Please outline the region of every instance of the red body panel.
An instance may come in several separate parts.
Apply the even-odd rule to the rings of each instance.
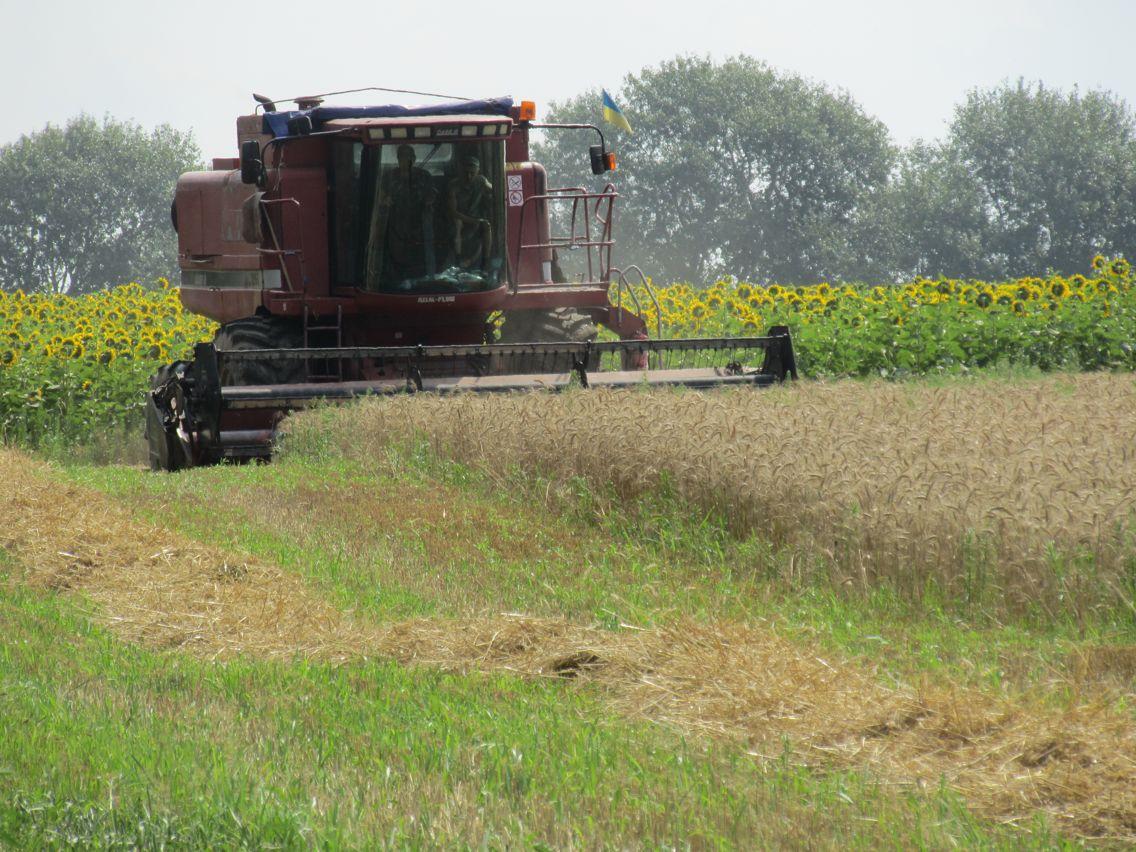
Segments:
[[[275,209],[283,248],[297,253],[281,258],[281,264],[288,267],[291,286],[315,298],[328,295],[329,279],[327,202],[327,174],[325,166],[292,166],[279,171],[279,195],[282,201]]]
[[[263,304],[261,291],[249,289],[233,290],[190,288],[183,286],[179,291],[180,300],[185,309],[195,314],[203,315],[222,323],[231,321],[252,315]]]
[[[204,269],[233,270],[262,268],[262,261],[257,246],[242,239],[242,209],[245,201],[257,191],[255,187],[241,183],[239,170],[188,173],[179,178],[175,199],[177,212],[179,247],[179,261],[182,269]]]
[[[522,251],[520,246],[549,243],[549,224],[547,203],[533,197],[545,194],[547,180],[544,168],[537,163],[525,162],[509,162],[506,169],[507,255],[510,272],[515,280],[524,283],[552,283],[551,262],[553,258],[551,249]]]

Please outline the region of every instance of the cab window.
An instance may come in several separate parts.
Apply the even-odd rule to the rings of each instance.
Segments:
[[[332,151],[333,234],[338,284],[391,293],[462,292],[493,289],[505,278],[505,244],[504,143],[500,140],[365,145],[358,141],[336,140]]]

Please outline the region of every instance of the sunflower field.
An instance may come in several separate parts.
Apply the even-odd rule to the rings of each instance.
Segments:
[[[918,279],[903,285],[760,286],[731,278],[706,287],[677,284],[633,291],[652,332],[666,337],[758,335],[773,325],[790,326],[801,372],[809,376],[873,376],[896,377],[963,372],[1000,365],[1028,366],[1044,370],[1136,369],[1136,279],[1127,260],[1096,257],[1089,275],[1034,277],[995,283],[950,279]],[[147,378],[162,364],[190,356],[194,342],[212,339],[216,323],[183,311],[175,289],[163,280],[152,291],[134,283],[87,296],[0,294],[0,439],[35,444],[47,436],[82,440],[104,429],[140,427]]]
[[[1097,257],[1093,261],[1091,275],[1032,277],[998,283],[949,279],[919,279],[903,285],[857,286],[758,286],[729,278],[704,289],[681,283],[654,288],[657,304],[644,287],[634,292],[652,333],[670,337],[758,335],[773,325],[789,326],[800,368],[807,376],[896,376],[962,372],[1003,364],[1050,370],[1136,369],[1136,281],[1127,260]]]
[[[35,444],[48,436],[85,440],[103,430],[140,425],[144,390],[157,367],[176,359],[190,357],[194,342],[211,339],[217,324],[183,310],[175,289],[162,279],[152,291],[134,283],[82,297],[0,292],[0,439]]]

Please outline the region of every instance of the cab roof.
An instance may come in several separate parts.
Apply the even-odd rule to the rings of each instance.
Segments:
[[[307,115],[311,120],[313,130],[330,129],[326,126],[334,121],[338,127],[341,121],[366,119],[401,119],[431,117],[443,118],[447,122],[480,120],[492,117],[509,118],[514,102],[511,96],[497,98],[444,102],[436,104],[413,106],[398,105],[360,106],[317,106],[309,109],[266,112],[264,116],[265,130],[276,137],[288,136],[288,123],[294,118]],[[351,121],[350,125],[359,126],[357,121]]]

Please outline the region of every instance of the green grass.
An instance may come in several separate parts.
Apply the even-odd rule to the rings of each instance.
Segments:
[[[589,689],[503,677],[462,677],[375,661],[341,666],[244,660],[216,663],[124,645],[90,622],[75,600],[44,595],[7,583],[0,587],[0,711],[7,733],[0,741],[0,844],[13,848],[448,846],[501,848],[584,847],[739,847],[901,848],[1017,845],[1024,837],[986,829],[947,791],[921,793],[886,787],[855,773],[821,773],[795,768],[789,759],[762,769],[736,745],[683,739],[670,731],[612,718]],[[1030,844],[1058,843],[1036,824]]]
[[[734,742],[716,742],[615,716],[595,688],[494,676],[460,676],[372,661],[341,665],[247,660],[217,663],[122,644],[91,622],[81,599],[48,596],[0,581],[0,718],[19,735],[0,738],[0,845],[16,847],[358,847],[362,846],[939,848],[1066,845],[1041,820],[1012,831],[974,818],[951,790],[887,786],[868,774],[800,769],[789,751],[782,762],[761,766]],[[64,465],[57,475],[107,493],[142,517],[199,539],[251,553],[305,577],[326,599],[376,621],[511,611],[570,618],[609,627],[717,620],[774,621],[781,633],[821,643],[876,665],[885,680],[959,682],[1012,691],[1035,688],[1056,705],[1077,698],[1068,657],[1082,647],[1134,640],[1131,625],[1113,620],[1003,623],[979,605],[916,606],[882,589],[858,597],[786,581],[785,557],[754,539],[736,539],[719,519],[697,516],[665,494],[623,506],[577,482],[558,488],[511,471],[492,476],[438,457],[419,446],[393,450],[365,465],[317,452],[293,452],[276,464],[194,470],[169,477],[122,466]],[[1053,689],[1055,671],[1068,686]]]

